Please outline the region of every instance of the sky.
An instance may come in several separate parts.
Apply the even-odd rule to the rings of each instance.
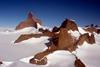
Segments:
[[[43,25],[45,26],[49,26],[51,27],[55,26],[59,26],[66,18],[75,20],[78,25],[80,26],[84,26],[90,24],[95,24],[100,25],[100,0],[0,0],[0,27],[13,27],[17,26],[20,22],[25,20],[27,17],[28,12],[31,11],[32,11],[33,15],[40,19],[41,20]]]

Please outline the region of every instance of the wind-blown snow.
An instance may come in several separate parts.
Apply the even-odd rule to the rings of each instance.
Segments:
[[[28,33],[29,31],[28,29],[28,31],[24,30],[25,31],[21,30],[19,31],[18,29],[18,31],[8,32],[0,32],[0,60],[1,60],[5,61],[2,63],[5,63],[0,66],[1,67],[74,67],[74,64],[75,58],[70,52],[62,50],[56,51],[53,53],[47,56],[48,62],[48,64],[44,65],[39,65],[31,64],[29,63],[29,59],[33,57],[36,53],[40,52],[46,48],[45,44],[43,44],[48,42],[47,38],[48,40],[48,37],[32,38],[16,44],[13,43],[14,39],[15,40],[23,33]],[[86,66],[87,67],[99,67],[100,65],[100,51],[99,53],[100,49],[100,33],[99,35],[95,33],[96,43],[91,45],[92,44],[89,44],[85,42],[84,43],[82,46],[78,46],[78,48],[75,53],[82,61]],[[86,33],[85,32],[84,30],[80,28],[80,32],[82,33]],[[30,28],[30,33],[32,31]]]

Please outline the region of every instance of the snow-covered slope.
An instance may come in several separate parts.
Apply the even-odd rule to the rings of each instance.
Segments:
[[[43,44],[49,41],[47,41],[48,37],[33,38],[30,39],[26,41],[24,41],[20,43],[14,44],[14,42],[21,34],[25,34],[34,33],[35,29],[34,32],[32,28],[26,28],[28,29],[17,30],[19,31],[7,32],[0,32],[0,58],[3,60],[10,61],[14,60],[18,60],[24,57],[30,56],[36,54],[38,52],[39,52],[45,48],[47,47],[45,45]]]
[[[70,52],[66,51],[56,51],[53,53],[47,56],[48,62],[48,64],[44,65],[39,65],[31,64],[28,62],[30,58],[32,58],[36,53],[40,52],[46,48],[47,47],[43,44],[48,42],[48,37],[32,38],[22,42],[16,44],[12,43],[22,34],[25,33],[29,34],[27,33],[34,33],[32,32],[36,33],[39,32],[35,29],[34,31],[33,28],[27,28],[25,29],[16,31],[6,32],[4,31],[0,32],[0,59],[4,61],[2,65],[0,67],[74,67],[74,64],[75,58]],[[100,49],[100,34],[95,34],[96,42],[96,43],[92,45],[85,42],[84,43],[81,47],[80,45],[79,48],[75,51],[77,52],[74,52],[82,61],[87,67],[99,67],[100,65],[100,51],[99,53]],[[87,33],[84,30],[80,28],[81,33]]]

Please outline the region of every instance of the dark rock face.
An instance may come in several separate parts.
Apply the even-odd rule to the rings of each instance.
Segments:
[[[58,32],[59,30],[59,28],[55,26],[52,30],[52,32]]]
[[[97,29],[97,33],[100,34],[100,29]]]
[[[90,44],[94,44],[95,43],[95,39],[94,34],[91,34],[91,36],[89,36],[89,42]]]
[[[78,30],[77,24],[75,22],[68,19],[67,19],[61,24],[60,28],[67,28],[68,30],[72,30],[73,31]]]
[[[60,34],[54,34],[54,35],[51,39],[54,45],[58,47],[59,35]]]
[[[38,22],[41,26],[41,21],[35,17],[33,16],[31,12],[29,12],[27,20],[26,20],[22,22],[17,26],[16,25],[16,30],[22,29],[28,27],[33,27],[37,28],[37,24]]]
[[[75,66],[76,67],[86,67],[84,63],[79,59],[76,59],[74,64]]]

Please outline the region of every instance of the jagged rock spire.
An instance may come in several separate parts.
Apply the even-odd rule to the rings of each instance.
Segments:
[[[31,11],[29,11],[28,16],[28,18],[32,18],[33,16]]]
[[[65,22],[64,20],[60,27],[61,28],[65,28],[69,30],[75,31],[75,30],[79,31],[78,30],[77,24],[73,21],[69,19],[65,19]]]
[[[31,11],[29,11],[28,15],[26,20],[22,22],[17,26],[16,25],[16,30],[22,29],[28,27],[33,27],[37,29],[37,27],[38,29],[40,25],[41,27],[41,22],[37,17],[33,16]]]

